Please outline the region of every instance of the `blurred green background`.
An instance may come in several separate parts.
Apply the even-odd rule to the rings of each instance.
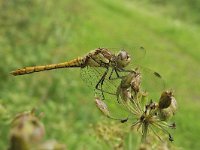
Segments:
[[[68,149],[101,149],[101,145],[89,134],[90,128],[90,124],[94,124],[99,121],[101,115],[95,107],[93,97],[93,91],[82,82],[79,69],[63,69],[54,71],[44,72],[25,76],[13,77],[8,73],[14,69],[26,66],[62,62],[83,55],[92,49],[99,47],[134,47],[137,45],[143,46],[148,51],[142,64],[159,72],[165,79],[169,88],[175,89],[175,95],[179,105],[179,109],[177,114],[174,119],[177,124],[177,130],[173,132],[176,146],[188,150],[198,150],[200,146],[200,119],[199,121],[200,97],[199,91],[200,87],[200,45],[200,0],[139,0],[86,0],[82,1],[74,0],[60,0],[56,1],[50,0],[0,0],[0,105],[1,103],[0,112],[0,149],[5,149],[8,141],[8,123],[6,123],[4,114],[8,112],[13,115],[18,112],[32,109],[34,106],[45,113],[44,121],[46,125],[47,134],[46,138],[51,138],[56,139],[67,145]]]

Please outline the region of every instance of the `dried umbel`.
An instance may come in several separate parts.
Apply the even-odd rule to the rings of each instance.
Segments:
[[[158,104],[154,102],[151,101],[148,105],[146,105],[144,110],[141,114],[140,118],[138,118],[136,122],[132,125],[132,127],[136,127],[138,131],[141,127],[142,137],[142,142],[146,142],[147,135],[150,131],[151,132],[157,137],[161,140],[162,140],[161,136],[157,133],[159,133],[158,130],[159,130],[163,133],[168,135],[168,139],[171,141],[173,141],[173,139],[171,135],[168,131],[169,128],[174,128],[175,125],[171,125],[166,122],[162,121],[158,115]]]
[[[142,142],[146,142],[147,135],[151,133],[153,133],[158,139],[163,140],[163,134],[168,136],[169,141],[173,141],[173,139],[171,135],[168,130],[171,129],[169,128],[175,129],[175,124],[170,124],[166,122],[169,118],[175,114],[176,108],[176,101],[174,97],[173,92],[168,90],[162,92],[158,102],[151,100],[149,102],[143,100],[148,99],[148,95],[146,91],[145,93],[140,89],[142,82],[142,76],[138,69],[136,69],[131,71],[126,75],[121,77],[121,81],[118,87],[116,92],[118,103],[121,107],[129,112],[128,117],[127,119],[121,118],[116,118],[110,115],[113,112],[110,112],[109,107],[101,99],[96,100],[97,107],[100,109],[103,114],[109,118],[117,120],[120,120],[121,122],[125,122],[129,120],[135,120],[133,124],[132,123],[132,128],[135,128],[142,133]]]
[[[168,91],[164,91],[161,95],[159,102],[155,102],[151,101],[143,105],[142,104],[144,97],[148,97],[148,94],[144,95],[143,93],[139,92],[136,97],[131,96],[127,96],[125,100],[122,99],[119,104],[128,111],[130,112],[130,114],[126,121],[131,120],[135,120],[135,121],[132,125],[131,124],[132,128],[136,129],[142,133],[142,142],[145,143],[147,138],[147,135],[153,133],[159,140],[164,141],[163,138],[165,138],[165,134],[166,136],[167,134],[169,141],[173,141],[173,139],[169,131],[168,131],[171,127],[171,129],[175,129],[176,125],[174,124],[176,123],[170,124],[166,122],[169,115],[170,116],[172,115],[167,113],[171,112],[173,116],[174,112],[175,114],[176,106],[176,101],[172,93]],[[125,120],[122,118],[115,118],[110,115],[111,114],[109,108],[101,99],[96,100],[97,107],[101,110],[101,112],[109,118],[117,120]],[[123,96],[120,97],[123,98]],[[132,94],[130,91],[129,92]]]

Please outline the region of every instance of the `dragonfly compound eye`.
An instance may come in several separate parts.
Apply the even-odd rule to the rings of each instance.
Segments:
[[[130,56],[126,51],[122,50],[118,53],[117,57],[118,67],[122,67],[122,68],[126,66],[130,63],[131,59]]]
[[[123,51],[121,50],[118,55],[118,57],[122,60],[124,60],[130,58],[128,53],[125,51]]]

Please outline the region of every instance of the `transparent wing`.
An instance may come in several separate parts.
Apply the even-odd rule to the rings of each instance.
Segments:
[[[100,68],[99,66],[98,70],[99,68],[99,73],[95,71],[95,67],[91,67],[85,66],[87,67],[81,68],[81,74],[80,72],[81,78],[89,87],[94,89],[96,85],[99,81],[100,80],[102,75],[103,75],[106,70],[105,68]]]
[[[144,58],[146,54],[146,52],[145,48],[141,46],[138,46],[133,48],[127,49],[127,51],[129,54],[131,58],[131,62],[135,64],[139,64]]]
[[[111,69],[109,69],[108,73],[105,78],[102,86],[103,92],[103,96],[102,93],[100,90],[95,89],[95,87],[98,82],[99,81],[106,70],[106,68],[100,67],[86,67],[81,69],[81,77],[84,82],[95,91],[96,96],[100,97],[101,99],[105,98],[104,101],[104,102],[107,106],[110,113],[113,118],[122,119],[126,118],[128,117],[130,112],[125,108],[124,107],[122,104],[118,103],[116,94],[118,86],[119,86],[121,81],[120,79],[110,80],[109,78],[111,71]]]
[[[106,72],[106,68],[102,67],[91,67],[87,66],[81,69],[81,77],[84,82],[90,87],[94,89],[95,89],[96,86],[102,77],[105,72]],[[111,71],[111,70],[110,68],[107,74],[104,79],[102,87],[103,89],[103,91],[114,94],[116,93],[117,86],[119,85],[120,81],[118,80],[110,80],[109,78]]]
[[[132,113],[120,103],[119,104],[116,98],[117,97],[112,96],[108,95],[110,96],[105,96],[106,98],[104,101],[107,106],[111,116],[114,118],[118,119],[123,120],[127,118],[131,119],[130,118],[130,116],[133,117],[130,114]],[[105,95],[107,95],[106,93]],[[112,97],[114,98],[111,98]]]
[[[165,86],[165,82],[161,75],[159,73],[152,70],[148,68],[144,67],[140,67],[142,66],[138,67],[140,72],[141,72],[142,78],[141,84],[142,90],[149,92],[162,92],[164,90]]]

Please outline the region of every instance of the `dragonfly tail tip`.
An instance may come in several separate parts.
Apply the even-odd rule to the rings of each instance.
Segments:
[[[14,76],[16,76],[17,75],[15,71],[11,71],[10,74]]]

